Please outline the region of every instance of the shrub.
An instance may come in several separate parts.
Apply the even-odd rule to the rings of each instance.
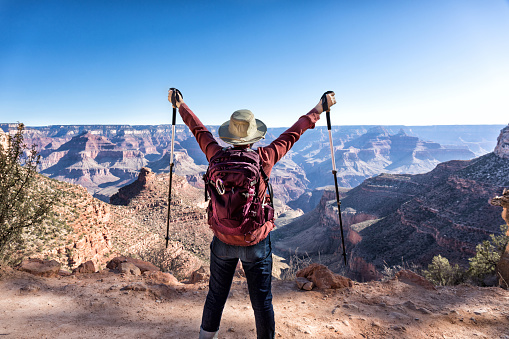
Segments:
[[[451,285],[455,285],[460,283],[464,281],[465,277],[465,271],[456,264],[453,266],[451,266],[448,259],[439,255],[432,258],[432,263],[428,265],[428,269],[423,271],[425,277],[431,282],[436,285],[443,286]]]
[[[505,236],[508,225],[503,225],[500,227],[503,235],[490,235],[490,240],[486,240],[476,246],[476,255],[469,259],[469,267],[468,274],[473,282],[479,285],[485,285],[485,279],[491,275],[495,275],[495,270],[509,240],[509,236]]]
[[[298,255],[295,249],[295,254],[291,255],[288,264],[288,268],[281,271],[280,278],[282,280],[295,280],[297,272],[302,269],[308,266],[313,262],[307,253],[304,257],[304,255]]]
[[[7,149],[0,145],[0,261],[12,262],[10,256],[24,241],[24,234],[31,233],[31,235],[37,234],[56,197],[57,193],[40,184],[40,180],[36,180],[38,175],[36,171],[40,158],[37,154],[35,144],[29,150],[23,140],[24,124],[19,124],[16,134],[8,138]]]

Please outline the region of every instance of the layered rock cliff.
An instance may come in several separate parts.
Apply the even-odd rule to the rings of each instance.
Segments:
[[[454,263],[465,265],[475,252],[475,246],[493,234],[500,233],[500,211],[487,202],[494,196],[501,193],[504,187],[509,187],[509,160],[497,151],[468,161],[452,161],[441,163],[431,172],[416,175],[382,174],[366,180],[360,185],[344,194],[341,205],[350,274],[360,280],[369,280],[379,277],[384,267],[405,264],[428,265],[434,255],[441,254]],[[342,260],[337,252],[339,247],[337,232],[338,226],[337,210],[335,197],[325,191],[323,197],[317,208],[277,231],[278,236],[277,250],[312,255],[321,252],[322,257],[327,254],[334,254],[338,263]],[[508,129],[503,129],[499,142],[503,141]]]
[[[140,168],[147,166],[157,173],[164,173],[169,171],[169,153],[171,146],[171,125],[143,126],[115,125],[26,127],[25,138],[28,144],[37,144],[42,160],[40,170],[49,177],[83,185],[94,196],[106,202],[121,187],[134,181]],[[450,126],[447,131],[448,139],[443,138],[443,128],[434,134],[421,127],[387,126],[383,127],[359,126],[334,126],[332,130],[340,186],[355,187],[365,179],[383,172],[398,173],[423,173],[429,171],[439,162],[454,159],[469,159],[475,157],[471,150],[489,140],[493,128],[489,126],[477,126],[473,136],[471,127]],[[288,155],[274,167],[272,179],[278,199],[284,204],[297,198],[304,193],[323,186],[331,185],[331,160],[327,130],[323,126],[306,131]],[[195,187],[202,187],[201,175],[206,169],[207,161],[187,126],[177,124],[175,142],[175,173],[186,177]],[[255,146],[266,146],[283,132],[286,128],[273,128],[268,131],[266,138]],[[453,144],[444,146],[435,142],[428,142],[430,135]],[[17,124],[0,124],[4,131],[14,131]],[[458,137],[458,130],[462,131],[464,137],[470,138],[467,144]],[[218,126],[207,126],[214,135]],[[419,133],[426,135],[427,139],[419,138]]]
[[[363,184],[349,192],[343,204],[364,213],[372,213],[383,219],[358,233],[363,238],[352,250],[351,255],[373,264],[380,270],[385,265],[394,266],[403,262],[427,265],[435,255],[440,254],[453,262],[464,265],[475,252],[475,246],[482,241],[488,239],[489,234],[499,234],[501,221],[499,211],[488,203],[490,198],[498,194],[509,185],[509,158],[505,158],[502,146],[508,129],[506,127],[502,132],[495,152],[469,161],[452,161],[441,164],[428,174],[409,176],[395,175],[391,176],[383,175],[367,180]]]
[[[156,176],[150,169],[144,168],[135,182],[124,189],[116,196],[119,205],[108,204],[94,198],[81,186],[67,183],[38,176],[39,185],[61,193],[45,223],[45,231],[41,234],[31,234],[27,239],[27,244],[22,253],[26,256],[43,259],[49,257],[59,262],[70,270],[89,260],[93,261],[96,267],[103,267],[111,257],[120,255],[143,256],[155,264],[173,265],[180,257],[189,262],[188,269],[197,269],[204,262],[199,258],[204,258],[208,250],[205,244],[210,241],[211,233],[206,224],[203,203],[202,192],[189,185],[182,177],[174,176],[172,208],[170,223],[170,235],[169,250],[164,250],[166,227],[168,175]]]

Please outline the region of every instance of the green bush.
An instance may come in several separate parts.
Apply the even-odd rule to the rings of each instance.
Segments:
[[[39,233],[43,223],[53,203],[57,198],[57,193],[41,184],[36,170],[41,156],[37,155],[35,144],[29,150],[23,139],[24,124],[19,124],[15,135],[9,137],[6,149],[0,144],[0,262],[4,261],[9,263],[15,259],[10,256],[24,243],[24,235],[28,234],[32,236]]]
[[[455,285],[460,283],[464,281],[465,277],[465,271],[457,264],[451,266],[448,259],[440,255],[436,255],[432,260],[432,264],[428,265],[428,269],[423,272],[425,277],[431,282],[436,285],[443,286],[451,285]]]
[[[484,285],[485,278],[495,274],[496,267],[502,255],[509,240],[509,237],[505,235],[507,230],[507,225],[503,225],[500,227],[503,235],[490,235],[490,240],[486,240],[476,246],[476,255],[469,259],[469,266],[468,275],[475,284]]]

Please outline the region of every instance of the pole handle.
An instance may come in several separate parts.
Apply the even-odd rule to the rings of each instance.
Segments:
[[[179,96],[180,94],[180,98],[184,99],[182,94],[178,89],[174,88],[172,88],[168,89],[172,91],[172,95],[171,100],[174,110],[175,113],[177,102],[180,102]],[[175,120],[174,119],[173,124],[175,124]]]
[[[327,91],[322,95],[321,100],[323,111],[327,112],[330,111],[330,107],[328,106],[327,97],[328,94],[335,93],[332,91]]]

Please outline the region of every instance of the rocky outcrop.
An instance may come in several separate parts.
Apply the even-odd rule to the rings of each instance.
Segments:
[[[172,189],[169,224],[167,224],[168,208],[169,174],[154,174],[149,168],[143,168],[135,182],[122,188],[111,199],[112,204],[125,206],[152,229],[160,234],[165,234],[168,225],[170,240],[166,249],[159,246],[165,241],[157,237],[151,237],[141,240],[129,248],[129,252],[144,258],[150,258],[158,261],[158,265],[166,270],[170,269],[179,279],[188,277],[193,271],[203,265],[202,260],[197,257],[204,258],[208,255],[210,241],[212,237],[212,233],[207,223],[203,191],[191,186],[186,179],[176,174],[172,175]]]
[[[354,283],[350,279],[331,272],[326,266],[319,264],[314,263],[296,273],[296,276],[305,278],[313,283],[317,288],[322,289],[336,289],[348,287],[352,287]]]
[[[497,140],[497,145],[495,148],[494,152],[498,157],[506,159],[509,159],[509,124],[508,126],[501,130],[500,134]]]

